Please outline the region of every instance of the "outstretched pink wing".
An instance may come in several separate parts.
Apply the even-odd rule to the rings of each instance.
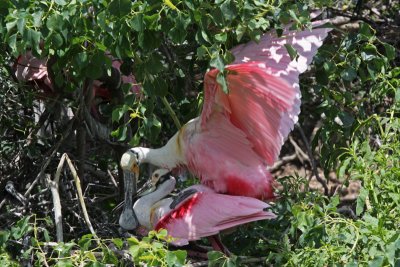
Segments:
[[[199,191],[192,196],[171,212],[160,219],[155,228],[157,230],[162,228],[167,229],[169,234],[173,237],[178,239],[174,243],[180,245],[187,244],[187,241],[198,239],[216,234],[223,230],[249,222],[266,219],[272,219],[276,217],[272,212],[262,210],[269,207],[266,203],[256,199],[247,197],[225,195],[216,193],[205,186],[197,185],[194,188]]]
[[[281,146],[297,121],[300,110],[300,93],[298,81],[298,75],[306,70],[321,43],[331,29],[319,28],[300,32],[285,30],[282,36],[278,37],[273,33],[268,33],[263,36],[258,44],[253,42],[236,47],[232,51],[236,59],[234,64],[226,67],[227,72],[226,79],[228,84],[229,94],[224,94],[220,86],[216,81],[218,70],[213,69],[206,74],[205,83],[205,102],[201,118],[201,123],[203,130],[214,131],[209,125],[210,119],[215,113],[221,113],[236,127],[241,130],[253,149],[268,165],[272,165],[278,156]],[[292,61],[284,44],[289,44],[297,50],[298,58]],[[229,131],[221,136],[221,132],[209,134],[217,138],[226,138]],[[235,147],[236,145],[233,141],[228,147]]]
[[[47,67],[47,59],[40,59],[33,56],[31,51],[27,51],[26,53],[19,56],[14,66],[15,74],[16,78],[20,81],[42,81],[44,85],[43,90],[53,91],[53,87],[51,82],[48,76]]]

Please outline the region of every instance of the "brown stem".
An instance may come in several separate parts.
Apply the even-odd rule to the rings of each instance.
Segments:
[[[308,157],[312,168],[312,172],[316,178],[319,183],[323,186],[324,190],[324,193],[327,197],[329,194],[329,189],[325,180],[320,177],[318,171],[316,161],[314,156],[313,155],[310,144],[306,137],[304,132],[301,127],[297,124],[297,127],[300,133],[307,151]]]

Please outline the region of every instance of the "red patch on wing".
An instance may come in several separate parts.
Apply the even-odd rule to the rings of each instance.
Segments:
[[[155,227],[155,230],[159,230],[159,229],[163,228],[168,230],[167,226],[175,220],[182,218],[191,211],[194,205],[198,202],[200,194],[196,193],[189,199],[183,204],[173,211],[161,218]]]
[[[260,199],[270,199],[274,198],[272,186],[270,185],[269,181],[266,180],[264,184],[259,184],[256,188],[253,186],[247,181],[238,177],[233,176],[229,176],[226,178],[227,192],[224,192],[231,195],[235,195],[252,197]]]
[[[246,181],[237,177],[233,176],[228,176],[227,178],[226,176],[227,193],[231,195],[251,196],[255,194],[253,187]]]

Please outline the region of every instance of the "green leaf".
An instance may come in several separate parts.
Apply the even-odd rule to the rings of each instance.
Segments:
[[[342,71],[340,75],[341,75],[342,79],[346,81],[352,81],[357,77],[357,73],[355,69],[352,67],[350,67]]]
[[[17,49],[16,44],[17,37],[17,33],[16,33],[12,35],[8,38],[8,44],[10,48],[14,51],[18,50]]]
[[[351,127],[353,124],[355,120],[353,116],[350,113],[346,112],[341,112],[340,111],[339,116],[343,124],[343,127]]]
[[[6,28],[9,33],[17,24],[17,20],[14,20],[6,23]]]
[[[331,61],[327,61],[329,62],[324,62],[323,67],[325,71],[329,73],[333,73],[335,72],[337,68],[335,63]]]
[[[224,33],[216,34],[214,37],[215,40],[222,43],[225,43],[227,39],[227,34],[225,31]]]
[[[168,266],[175,267],[183,266],[185,263],[186,258],[187,254],[186,251],[180,250],[176,250],[178,251],[167,251],[165,258]]]
[[[86,69],[85,67],[85,72],[87,77],[92,79],[95,80],[101,77],[103,73],[102,66],[93,62],[90,62],[87,67]]]
[[[145,25],[147,26],[147,29],[156,30],[158,30],[159,26],[159,22],[161,18],[159,13],[155,13],[155,14],[144,16]]]
[[[289,44],[285,44],[285,46],[288,52],[291,59],[292,60],[296,59],[298,56],[297,50],[291,45]]]
[[[224,17],[227,21],[231,21],[235,18],[237,14],[237,10],[235,2],[231,0],[227,0],[223,3],[222,3],[220,7],[223,15]]]
[[[366,214],[363,217],[363,221],[364,219],[365,223],[370,224],[370,226],[374,227],[378,227],[379,223],[379,219],[368,214]]]
[[[19,33],[22,34],[24,33],[25,29],[25,18],[19,18],[17,21],[17,28]]]
[[[236,35],[236,39],[239,43],[243,37],[247,30],[247,26],[241,24],[237,26],[235,30]]]
[[[62,6],[67,4],[68,3],[64,0],[55,0],[55,3]]]
[[[158,238],[165,239],[167,237],[168,233],[166,229],[160,229],[162,230],[158,231],[157,236]]]
[[[129,142],[129,145],[133,147],[138,146],[140,142],[141,137],[139,131],[137,131],[134,136],[133,136]]]
[[[122,17],[127,15],[130,13],[131,9],[132,1],[128,0],[112,0],[108,7],[110,14],[118,17]]]
[[[140,32],[139,35],[139,45],[143,50],[147,51],[151,51],[159,47],[161,43],[161,38],[159,32],[157,32],[145,30],[144,32]]]
[[[111,132],[111,136],[117,139],[117,141],[125,141],[126,137],[127,130],[127,126],[125,125],[118,127],[117,129]]]
[[[116,108],[113,110],[112,115],[112,122],[118,122],[122,117],[129,109],[129,106],[125,105],[121,106],[123,107]]]
[[[188,17],[184,17],[180,12],[179,14],[175,21],[175,25],[168,33],[168,35],[175,44],[180,44],[184,42],[186,38],[187,32],[187,30],[186,30],[190,22],[189,18]]]
[[[64,21],[61,15],[57,13],[53,13],[53,14],[49,16],[46,22],[46,25],[48,29],[52,31],[63,30],[64,25]]]
[[[52,34],[47,38],[48,42],[50,42],[51,43],[53,48],[60,48],[63,44],[64,43],[63,40],[62,36],[58,33],[54,33]]]
[[[378,256],[374,258],[368,265],[370,267],[378,267],[382,266],[384,259],[384,257],[382,256]]]
[[[86,68],[86,67],[88,64],[88,56],[86,52],[81,52],[77,54],[76,54],[74,58],[75,65],[79,70],[82,69]]]
[[[143,19],[143,13],[138,13],[140,14],[136,14],[131,21],[130,24],[133,29],[138,32],[143,32],[144,28]]]
[[[208,50],[206,46],[203,45],[197,48],[197,53],[196,53],[198,58],[201,59],[205,58],[208,54]]]
[[[369,24],[362,22],[360,24],[360,28],[359,30],[360,34],[361,34],[367,38],[369,39],[369,38],[374,36],[374,31]]]
[[[364,210],[365,202],[366,198],[368,195],[368,190],[366,190],[363,186],[360,191],[359,195],[357,199],[356,210],[356,215],[359,216]]]
[[[10,236],[10,232],[8,231],[0,230],[0,248],[4,245],[5,245],[8,240]]]
[[[168,86],[165,80],[166,79],[164,79],[160,77],[157,77],[152,80],[146,80],[143,85],[143,88],[147,95],[152,96],[158,96],[163,97],[167,95],[168,91]]]
[[[342,163],[339,169],[338,174],[338,178],[341,179],[339,178],[344,178],[345,171],[346,171],[348,166],[352,159],[352,158],[348,157],[350,158],[346,158]]]
[[[145,136],[149,141],[154,142],[156,141],[159,134],[160,134],[161,128],[161,122],[155,117],[154,113],[152,117],[145,118],[143,121],[145,128]]]
[[[211,12],[211,16],[215,24],[221,27],[224,26],[225,22],[223,13],[220,8],[216,8]]]
[[[72,267],[75,265],[71,262],[73,261],[69,259],[61,259],[59,260],[58,260],[55,266],[58,267]]]
[[[301,23],[299,19],[294,11],[295,10],[289,9],[288,12],[291,18],[297,23]]]
[[[217,53],[215,53],[212,58],[210,62],[210,66],[215,68],[219,70],[220,72],[224,71],[225,65],[225,64],[221,56]]]
[[[176,255],[177,261],[178,263],[183,264],[185,263],[187,256],[187,251],[185,250],[176,250],[172,252]]]
[[[28,29],[28,31],[30,34],[32,46],[38,53],[40,50],[39,46],[41,38],[41,32],[36,31],[31,29]]]
[[[375,46],[371,44],[366,44],[362,49],[361,53],[361,57],[364,61],[368,61],[373,59],[376,58],[377,58],[377,50],[376,46]]]
[[[393,60],[394,59],[396,55],[396,51],[395,47],[394,47],[391,45],[386,43],[384,44],[385,52],[385,53],[387,57],[389,60]]]
[[[229,93],[229,91],[226,79],[225,80],[225,75],[221,72],[219,72],[216,78],[217,82],[221,85],[223,92],[227,94]]]
[[[207,253],[207,255],[209,262],[208,266],[210,267],[217,266],[222,266],[221,262],[222,263],[226,257],[224,254],[218,251],[211,251]]]
[[[36,27],[41,27],[42,25],[42,16],[44,12],[45,11],[39,10],[41,11],[38,11],[32,14],[33,20],[33,26]]]
[[[44,238],[46,242],[50,242],[51,241],[50,236],[48,230],[44,228],[43,231]]]

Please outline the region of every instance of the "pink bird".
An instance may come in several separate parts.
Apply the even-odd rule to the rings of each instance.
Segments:
[[[259,220],[272,219],[277,216],[271,212],[265,210],[270,206],[262,201],[253,198],[240,196],[234,196],[216,193],[215,191],[203,185],[194,185],[180,192],[178,196],[165,198],[174,190],[176,182],[175,178],[169,175],[168,170],[164,169],[159,169],[154,172],[152,176],[153,186],[153,191],[143,196],[136,201],[133,208],[140,225],[144,227],[148,230],[154,230],[166,229],[168,233],[173,239],[172,244],[179,246],[187,245],[189,241],[199,240],[204,237],[209,237],[214,249],[222,251],[227,251],[220,241],[215,237],[221,231],[250,222]]]
[[[262,36],[259,43],[252,42],[235,47],[232,51],[236,61],[225,67],[227,85],[230,93],[225,94],[217,81],[218,69],[213,69],[206,73],[204,84],[205,99],[201,116],[190,121],[179,130],[163,147],[156,149],[136,147],[129,150],[121,157],[121,167],[125,170],[127,184],[133,184],[128,179],[135,179],[138,174],[138,164],[147,163],[171,170],[184,167],[200,178],[201,183],[221,193],[267,199],[273,198],[273,179],[268,169],[275,161],[285,140],[297,121],[300,108],[299,74],[304,72],[331,29],[327,28],[315,28],[310,30],[298,31],[284,30],[282,36],[277,37],[274,31]],[[131,219],[127,220],[127,214],[134,212],[126,206],[120,218],[121,227],[132,230],[135,224]],[[292,61],[285,45],[291,45],[297,52],[297,58]],[[312,27],[321,26],[322,22],[314,22]],[[129,197],[132,192],[127,192],[124,196]]]
[[[43,90],[46,96],[48,96],[55,92],[53,83],[50,79],[47,67],[49,58],[38,58],[32,55],[32,51],[27,51],[25,54],[19,55],[13,66],[14,74],[18,81],[30,82],[34,82],[39,88]],[[109,54],[105,54],[112,60],[112,67],[120,74],[120,84],[132,83],[130,91],[139,96],[140,88],[133,74],[125,75],[121,72],[120,68],[122,64],[122,60],[116,59]],[[93,80],[93,87],[94,95],[109,101],[112,97],[110,89],[106,88],[103,81],[97,80]]]

